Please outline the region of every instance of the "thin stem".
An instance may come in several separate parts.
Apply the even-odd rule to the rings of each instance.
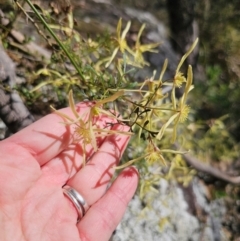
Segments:
[[[56,35],[48,25],[46,21],[44,19],[39,13],[38,11],[31,2],[30,0],[26,0],[26,1],[30,7],[34,12],[40,20],[44,26],[49,32],[53,38],[54,38],[61,48],[65,53],[77,71],[81,78],[85,81],[85,79],[82,73],[77,64],[62,42],[59,39]]]

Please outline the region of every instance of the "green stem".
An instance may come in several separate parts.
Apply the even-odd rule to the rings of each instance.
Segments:
[[[75,68],[82,79],[85,80],[85,79],[82,73],[77,64],[74,60],[71,55],[63,44],[58,38],[52,30],[48,25],[46,21],[44,19],[39,13],[38,11],[31,2],[30,0],[26,0],[26,1],[30,7],[34,12],[40,20],[44,26],[49,32],[53,38],[54,38],[61,48],[65,53],[71,62],[72,64]]]

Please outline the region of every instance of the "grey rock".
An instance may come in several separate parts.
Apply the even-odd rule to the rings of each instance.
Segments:
[[[163,179],[159,180],[159,187],[157,192],[149,192],[145,198],[142,201],[137,194],[130,203],[122,221],[117,228],[110,241],[157,241],[161,240],[166,241],[196,241],[200,240],[209,241],[227,240],[221,225],[221,220],[225,212],[224,203],[222,200],[218,200],[208,203],[204,189],[204,186],[195,178],[191,184],[195,201],[198,208],[203,210],[206,216],[206,221],[202,222],[199,218],[189,212],[189,204],[186,200],[182,188],[176,183],[169,182]],[[146,203],[148,203],[148,207],[146,207]]]

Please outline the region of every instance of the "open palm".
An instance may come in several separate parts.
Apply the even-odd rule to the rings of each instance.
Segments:
[[[129,137],[125,135],[117,134],[99,137],[97,141],[99,148],[95,154],[91,145],[86,146],[86,160],[89,160],[83,168],[83,148],[81,142],[75,144],[73,136],[74,127],[61,124],[62,118],[55,114],[50,114],[0,143],[0,240],[9,241],[31,240],[38,241],[64,241],[68,240],[75,241],[107,241],[121,219],[128,203],[136,190],[138,179],[137,171],[133,168],[129,168],[123,171],[109,188],[107,188],[114,172],[113,166],[117,164],[127,144]],[[66,184],[74,188],[84,197],[90,207],[85,216],[76,225],[77,213],[71,201],[63,194],[62,186]],[[89,108],[85,103],[79,103],[78,109],[79,114]],[[104,126],[108,117],[99,117],[99,126]],[[124,131],[126,127],[119,125],[114,125],[112,129]],[[67,108],[60,111],[71,116],[71,110]]]

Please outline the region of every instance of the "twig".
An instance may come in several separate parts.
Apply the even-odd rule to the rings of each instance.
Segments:
[[[183,154],[183,157],[186,162],[198,171],[200,171],[208,174],[221,180],[234,184],[240,184],[240,176],[231,176],[209,165],[205,164],[201,161],[194,157],[188,154]]]

